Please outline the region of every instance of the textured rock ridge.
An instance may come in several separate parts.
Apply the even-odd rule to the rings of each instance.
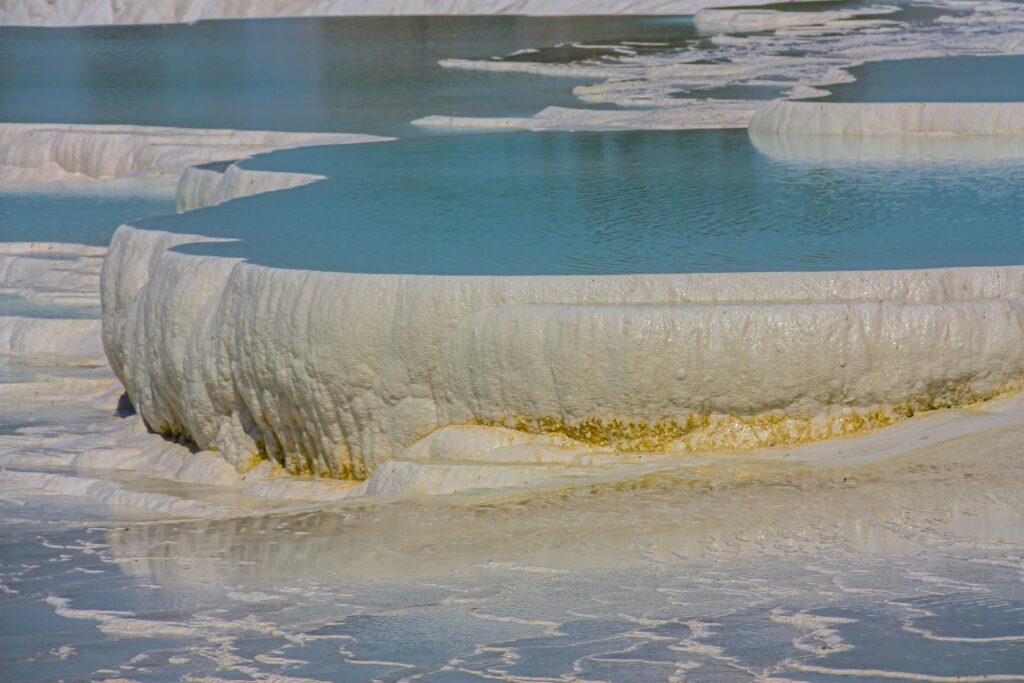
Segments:
[[[383,141],[388,139],[366,135],[327,133],[301,133],[270,131],[172,128],[124,125],[55,124],[18,124],[0,123],[0,181],[11,184],[134,176],[176,178],[190,166],[221,160],[231,160],[277,149],[317,145]]]
[[[177,210],[182,212],[219,204],[232,199],[291,188],[311,183],[325,178],[321,175],[300,173],[264,171],[243,168],[234,163],[223,171],[197,166],[186,169],[179,179],[177,190]]]
[[[594,450],[688,451],[745,448],[818,439],[887,424],[922,409],[959,405],[1018,388],[1024,377],[1024,266],[906,271],[695,275],[496,277],[389,276],[274,269],[237,260],[179,254],[170,248],[196,238],[122,226],[113,239],[102,273],[105,352],[147,424],[162,433],[182,436],[244,468],[255,457],[271,458],[293,472],[362,479],[380,464],[446,425],[477,425],[558,434]]]

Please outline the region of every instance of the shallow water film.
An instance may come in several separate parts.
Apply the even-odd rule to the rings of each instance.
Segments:
[[[834,472],[741,472],[726,465],[691,474],[652,476],[640,481],[456,500],[351,505],[202,521],[103,521],[87,508],[61,497],[4,506],[2,553],[4,681],[75,680],[85,670],[98,679],[163,680],[579,680],[650,681],[1020,680],[1024,644],[1020,432],[1016,428],[993,441],[965,440],[881,466]]]

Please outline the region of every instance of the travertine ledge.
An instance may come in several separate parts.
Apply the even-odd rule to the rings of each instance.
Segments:
[[[971,103],[846,103],[778,100],[757,111],[749,122],[751,135],[858,136],[1000,137],[1011,138],[1024,136],[1024,102]]]
[[[132,177],[154,177],[177,178],[190,166],[214,161],[231,160],[278,149],[306,146],[384,141],[390,139],[370,135],[214,129],[195,129],[126,125],[51,124],[26,124],[0,123],[0,182],[7,184]]]
[[[244,168],[233,162],[223,171],[201,166],[190,167],[180,176],[177,188],[176,205],[179,212],[189,211],[219,204],[233,199],[296,187],[324,179],[324,176],[304,173],[264,171]]]
[[[712,5],[746,4],[746,0],[352,0],[5,0],[0,0],[0,25],[31,25],[50,26],[183,23],[212,19],[241,19],[326,16],[410,15],[572,15],[639,14],[686,15]]]
[[[239,469],[269,457],[293,472],[359,479],[400,453],[460,449],[428,438],[446,425],[478,425],[505,440],[508,428],[559,435],[555,447],[610,452],[637,450],[694,451],[746,448],[824,438],[888,424],[923,409],[961,405],[1018,389],[1024,379],[1024,267],[959,268],[905,271],[691,275],[452,277],[332,273],[270,268],[239,260],[177,253],[171,247],[200,238],[121,226],[113,240],[102,272],[103,334],[107,358],[150,427],[218,451]],[[464,448],[486,450],[492,446],[463,444]]]

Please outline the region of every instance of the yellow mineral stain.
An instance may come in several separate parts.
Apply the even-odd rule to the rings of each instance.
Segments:
[[[860,410],[846,409],[841,413],[818,417],[772,414],[755,416],[715,415],[704,413],[692,413],[679,418],[664,418],[654,421],[590,416],[573,421],[556,416],[532,416],[514,415],[492,420],[479,420],[480,425],[509,428],[533,434],[559,435],[596,448],[626,453],[641,452],[705,452],[760,449],[766,447],[798,445],[833,438],[854,435],[892,425],[925,412],[970,406],[1021,391],[1019,384],[996,391],[974,392],[965,387],[959,387],[930,396],[917,396],[893,405]]]

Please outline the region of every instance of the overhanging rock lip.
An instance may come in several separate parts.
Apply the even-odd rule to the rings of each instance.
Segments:
[[[178,425],[203,448],[215,448],[238,465],[260,448],[294,472],[361,478],[423,436],[444,425],[483,423],[516,416],[550,417],[571,425],[598,415],[633,422],[712,412],[771,417],[771,424],[739,419],[730,434],[712,430],[691,444],[694,449],[746,447],[783,436],[830,435],[834,424],[879,426],[902,406],[946,406],[996,395],[1024,377],[1024,266],[962,267],[948,269],[757,274],[461,277],[330,273],[274,268],[236,260],[167,251],[186,237],[123,226],[114,237],[104,270],[104,339],[109,358],[149,423]],[[761,299],[746,303],[713,298],[758,281]],[[863,419],[842,412],[853,407]]]

